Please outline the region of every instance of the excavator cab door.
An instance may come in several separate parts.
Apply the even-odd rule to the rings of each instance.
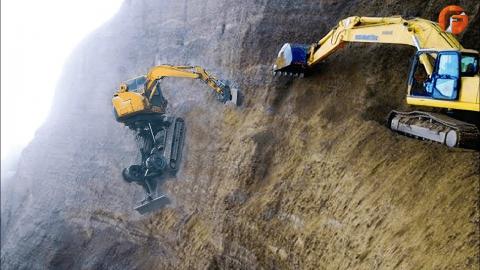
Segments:
[[[410,91],[410,95],[425,97],[441,100],[457,100],[459,96],[460,81],[460,68],[461,56],[460,52],[454,51],[445,51],[441,52],[435,51],[419,51],[415,56],[410,73],[408,82]],[[428,77],[425,69],[419,60],[422,57],[426,58],[423,61],[428,60],[433,67],[432,75]]]
[[[431,86],[432,82],[432,77],[429,77],[425,66],[421,64],[420,58],[423,57],[425,61],[429,61],[431,66],[435,65],[436,52],[426,51],[420,51],[414,56],[413,60],[409,74],[408,82],[409,90],[409,95],[414,96],[421,97],[425,97],[432,98],[432,91],[433,91]]]
[[[459,52],[453,51],[448,51],[446,52],[439,52],[436,60],[434,72],[432,75],[432,80],[430,86],[431,88],[432,98],[436,99],[447,100],[458,100],[458,92],[460,81],[460,61],[461,57]]]

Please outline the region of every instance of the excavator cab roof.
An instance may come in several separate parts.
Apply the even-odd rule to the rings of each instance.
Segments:
[[[462,50],[454,49],[444,49],[440,50],[432,49],[422,49],[417,51],[416,55],[417,57],[422,54],[433,55],[436,55],[440,53],[458,53],[462,56],[459,58],[461,71],[461,75],[469,77],[474,76],[480,72],[480,57],[478,51],[469,49],[460,49]],[[434,58],[430,58],[433,66],[436,56]]]
[[[134,78],[133,78],[126,81],[125,83],[127,86],[127,90],[133,92],[141,92],[138,90],[143,90],[145,86],[146,80],[146,76],[139,76]]]
[[[480,54],[478,51],[471,49],[463,49],[465,48],[459,49],[461,50],[451,48],[447,49],[436,49],[432,48],[430,49],[426,48],[428,49],[420,49],[416,51],[419,52],[430,52],[451,51],[455,51],[468,54],[473,54],[478,55]]]
[[[479,52],[475,50],[471,49],[462,49],[461,52],[463,53],[474,54],[479,55]]]

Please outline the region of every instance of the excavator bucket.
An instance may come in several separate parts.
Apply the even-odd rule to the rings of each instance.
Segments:
[[[144,201],[143,203],[133,209],[137,210],[141,215],[153,212],[159,209],[163,208],[170,203],[170,201],[165,195],[161,195],[153,199]]]
[[[239,94],[239,90],[236,88],[230,88],[230,96],[229,100],[226,101],[227,104],[232,104],[236,106],[238,106],[240,105]]]
[[[309,46],[305,44],[297,44],[285,43],[282,47],[278,54],[277,58],[273,67],[273,71],[274,75],[288,75],[292,76],[296,75],[303,76],[307,68],[308,50]]]
[[[235,106],[239,106],[239,90],[236,88],[231,86],[230,82],[227,80],[219,80],[218,79],[217,84],[222,89],[222,93],[217,93],[217,99],[223,103],[228,104],[234,104]]]

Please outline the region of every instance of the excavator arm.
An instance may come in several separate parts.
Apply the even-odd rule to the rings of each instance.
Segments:
[[[400,17],[362,17],[354,16],[342,20],[317,43],[310,45],[295,44],[285,43],[279,53],[274,66],[274,73],[280,72],[283,74],[300,74],[311,68],[326,58],[346,43],[351,42],[400,44],[414,46],[417,50],[428,49],[442,50],[445,49],[454,49],[461,50],[462,46],[452,34],[442,31],[438,25],[430,21],[418,18],[407,20]],[[427,72],[430,75],[433,69],[432,63],[428,60],[426,56],[422,56],[419,61],[424,65]]]
[[[235,92],[232,96],[232,91],[227,83],[223,81],[217,79],[212,75],[211,75],[203,68],[199,66],[179,66],[165,65],[162,65],[151,68],[146,77],[147,78],[146,87],[146,91],[149,95],[149,99],[151,99],[155,93],[156,89],[155,85],[162,79],[166,77],[188,78],[201,80],[214,90],[218,97],[222,102],[233,101],[231,102],[236,103],[236,100],[232,100],[237,97]]]
[[[164,113],[167,102],[163,99],[159,85],[162,79],[168,77],[198,79],[201,80],[214,90],[218,100],[224,103],[232,103],[238,106],[238,90],[230,87],[229,83],[225,81],[217,79],[202,68],[198,66],[184,66],[161,65],[151,68],[147,74],[129,80],[120,84],[120,88],[114,95],[112,99],[112,103],[114,107],[117,120],[121,122],[125,119],[135,115],[153,113]],[[157,96],[160,98],[155,98]]]

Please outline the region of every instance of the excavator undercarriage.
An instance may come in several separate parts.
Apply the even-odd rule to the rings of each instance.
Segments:
[[[421,139],[434,141],[452,147],[477,148],[480,137],[480,133],[478,128],[473,124],[467,123],[442,114],[430,112],[418,111],[405,112],[395,111],[391,111],[387,119],[387,126],[394,131],[410,136]]]
[[[151,114],[153,115],[140,115],[132,119],[126,123],[130,128],[136,131],[136,135],[139,142],[142,159],[141,164],[136,165],[132,165],[124,169],[122,173],[124,180],[128,182],[134,182],[142,186],[146,193],[146,198],[134,209],[143,214],[163,207],[171,201],[165,195],[157,194],[157,178],[176,173],[181,158],[185,135],[185,124],[183,118],[168,116]]]

